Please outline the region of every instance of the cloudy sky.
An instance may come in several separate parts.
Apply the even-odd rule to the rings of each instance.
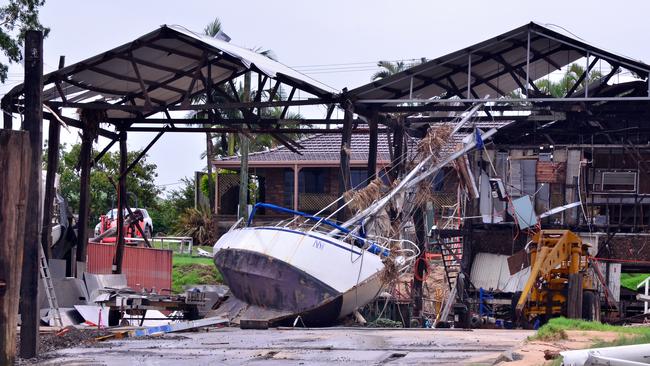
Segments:
[[[639,60],[650,61],[650,50],[646,38],[650,31],[650,1],[618,1],[615,6],[603,1],[454,1],[357,1],[343,0],[313,1],[167,1],[126,1],[48,0],[41,12],[41,22],[52,29],[44,44],[45,72],[55,70],[60,55],[65,55],[68,65],[128,42],[164,24],[178,24],[199,32],[215,17],[219,17],[226,32],[236,45],[273,49],[279,60],[337,89],[355,87],[368,82],[378,60],[406,60],[424,57],[434,58],[502,33],[531,21],[561,27],[592,44]],[[204,137],[199,134],[164,135],[150,151],[150,160],[158,165],[157,184],[171,188],[183,177],[203,168],[204,164],[199,157],[204,148]],[[128,149],[141,149],[153,136],[146,133],[133,133],[129,136]],[[22,80],[22,66],[12,65],[7,85],[0,86],[1,94]],[[64,142],[73,143],[79,140],[76,131],[63,135]]]

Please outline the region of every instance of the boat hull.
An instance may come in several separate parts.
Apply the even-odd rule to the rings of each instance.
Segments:
[[[337,240],[315,233],[305,233],[298,231],[273,228],[246,228],[234,230],[224,235],[214,247],[214,261],[234,296],[250,304],[291,312],[291,322],[299,314],[307,326],[327,325],[349,314],[357,308],[366,304],[376,297],[382,287],[380,276],[383,270],[383,264],[378,256]]]

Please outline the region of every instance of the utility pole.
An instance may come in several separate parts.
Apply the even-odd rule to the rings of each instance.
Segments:
[[[25,116],[23,129],[29,132],[29,141],[31,148],[31,153],[29,173],[29,185],[27,194],[26,215],[24,237],[24,251],[21,286],[21,301],[20,310],[21,314],[20,349],[20,357],[25,358],[34,358],[38,352],[39,337],[40,309],[38,302],[39,260],[39,252],[41,229],[41,203],[40,198],[42,167],[42,124],[43,120],[42,103],[43,77],[43,33],[39,31],[27,31],[25,41],[25,76],[24,80],[25,94]]]
[[[248,217],[248,172],[248,164],[249,142],[249,138],[243,133],[239,133],[240,143],[240,180],[239,203],[239,217],[247,221]],[[244,93],[242,102],[246,102],[250,101],[251,77],[250,71],[244,75]]]

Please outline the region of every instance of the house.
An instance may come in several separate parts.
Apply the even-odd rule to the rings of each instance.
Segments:
[[[340,160],[341,136],[337,134],[313,134],[297,141],[301,147],[296,153],[285,146],[280,146],[264,151],[249,153],[249,173],[257,184],[255,202],[265,202],[309,213],[315,213],[319,211],[330,212],[335,211],[335,205],[327,207],[340,196]],[[213,165],[218,174],[216,182],[216,208],[218,216],[225,220],[232,219],[236,216],[239,196],[239,175],[240,161],[238,155],[214,159]],[[369,139],[367,134],[353,134],[351,142],[351,187],[362,187],[367,183],[368,175],[367,167]],[[388,134],[380,134],[378,139],[377,156],[377,172],[381,177],[391,163],[392,154]],[[275,213],[262,211],[259,215],[269,218],[275,217]]]

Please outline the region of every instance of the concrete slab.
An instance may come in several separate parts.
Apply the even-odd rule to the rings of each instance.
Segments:
[[[177,336],[172,339],[161,338],[138,340],[134,339],[107,341],[88,348],[73,348],[56,351],[50,360],[54,364],[130,365],[134,364],[161,365],[211,365],[215,364],[236,365],[255,363],[286,365],[313,365],[338,363],[347,364],[473,364],[480,363],[491,364],[502,352],[518,345],[534,332],[519,330],[476,330],[472,331],[452,330],[345,328],[244,330],[236,328],[224,328],[207,332],[175,333],[186,337],[179,340]]]

